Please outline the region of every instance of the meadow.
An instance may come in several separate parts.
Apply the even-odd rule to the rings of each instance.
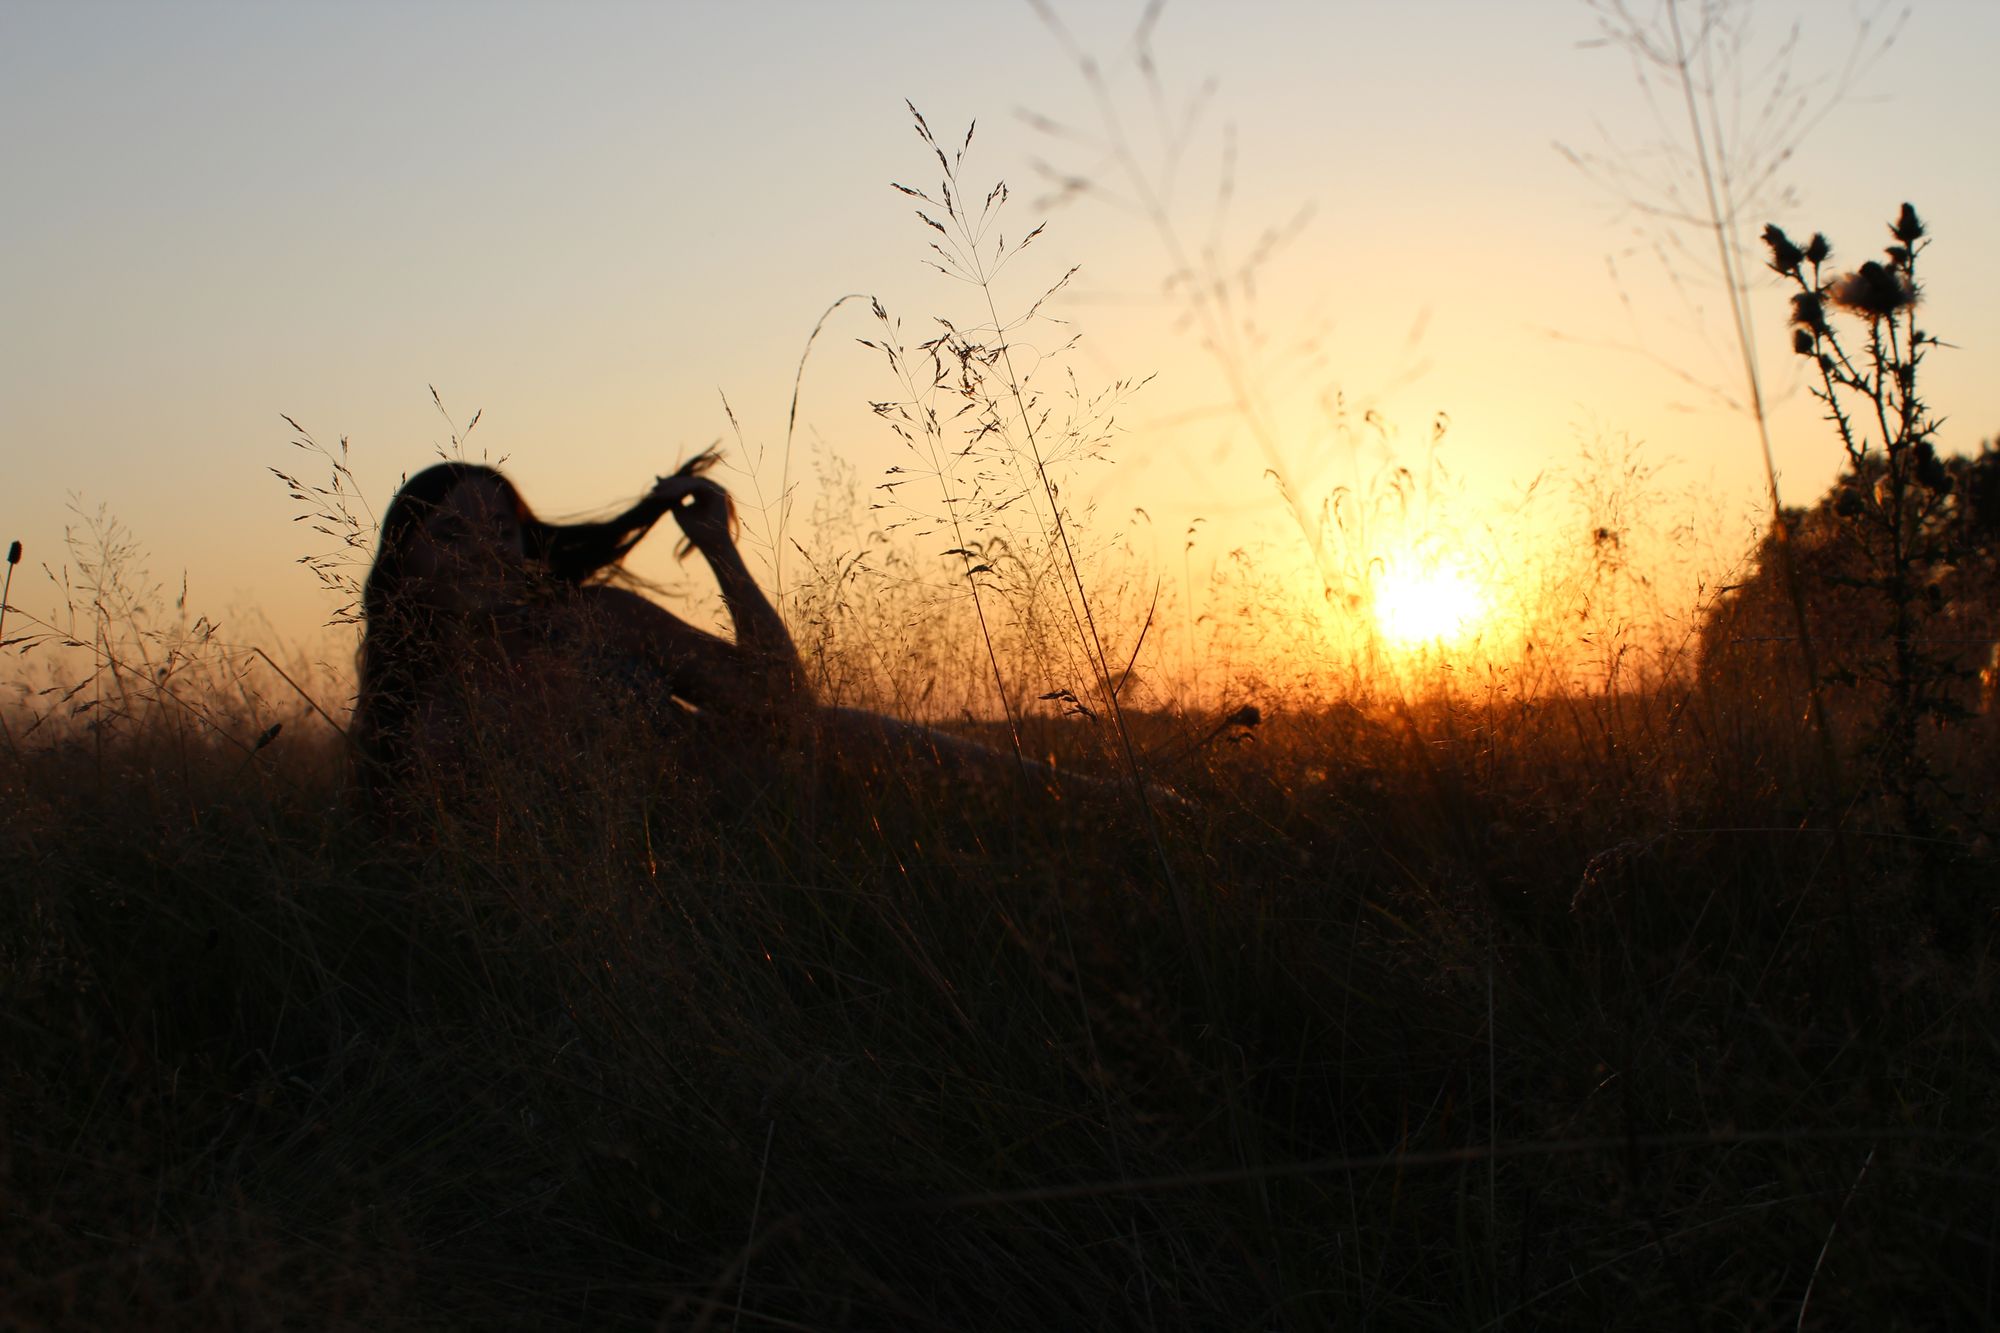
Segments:
[[[11,746],[5,768],[4,1318],[14,1327],[1336,1327],[1980,1326],[1995,1316],[1992,743],[1953,774],[1985,797],[1963,827],[1916,842],[1850,792],[1828,798],[1801,720],[1738,685],[1659,686],[1512,704],[1437,699],[1385,711],[1286,707],[1157,772],[1183,795],[1150,836],[1132,802],[971,799],[905,773],[858,785],[803,768],[727,797],[627,736],[548,765],[494,772],[483,795],[391,837],[344,802],[342,747],[301,720],[249,754],[170,704],[142,710],[125,729]],[[1187,719],[1133,716],[1147,748],[1172,749]]]
[[[1968,678],[1993,636],[1965,628],[1995,549],[1970,534],[1990,457],[1939,463],[1919,401],[1825,499],[1699,574],[1674,553],[1700,525],[1663,518],[1650,468],[1620,446],[1588,453],[1533,544],[1505,532],[1459,547],[1510,600],[1396,619],[1439,574],[1450,486],[1431,452],[1325,498],[1279,489],[1294,561],[1225,560],[1205,582],[1148,569],[1064,486],[1118,447],[1114,418],[1139,384],[1081,392],[1053,358],[1034,374],[1011,364],[1023,321],[992,306],[1003,190],[958,189],[964,149],[917,122],[943,184],[905,190],[986,315],[906,335],[879,304],[866,313],[892,389],[873,410],[909,453],[885,480],[830,472],[813,512],[793,512],[790,483],[745,516],[822,699],[924,718],[1103,780],[1065,793],[794,752],[720,764],[621,721],[554,735],[523,718],[475,737],[459,782],[390,822],[358,800],[344,725],[352,679],[236,643],[153,583],[116,521],[82,514],[55,612],[33,614],[12,582],[0,637],[18,665],[0,760],[0,1327],[37,1328],[1942,1328],[2000,1322],[2000,1021],[1993,997],[2000,744]],[[324,541],[310,560],[348,632],[371,533],[346,457],[299,429],[279,479]],[[1784,592],[1820,528],[1895,549],[1876,584],[1833,562],[1808,597]],[[1877,356],[1874,389],[1911,406],[1915,381]]]

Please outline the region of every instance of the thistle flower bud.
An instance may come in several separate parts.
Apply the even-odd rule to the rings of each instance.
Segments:
[[[1781,275],[1797,277],[1804,254],[1776,224],[1768,224],[1763,233],[1763,239],[1771,252],[1770,268]]]
[[[1898,311],[1915,303],[1917,296],[1914,285],[1906,274],[1870,260],[1854,272],[1837,279],[1828,290],[1828,296],[1838,305],[1857,315],[1873,320],[1892,316]]]
[[[1806,327],[1794,328],[1793,339],[1793,349],[1796,354],[1802,356],[1813,356],[1816,346],[1816,340],[1811,330]]]
[[[1830,254],[1830,244],[1822,233],[1815,232],[1804,253],[1807,261],[1815,265],[1823,263]]]
[[[1911,245],[1926,233],[1912,205],[1906,201],[1902,206],[1897,221],[1891,225],[1892,235],[1905,246]]]
[[[1815,334],[1824,334],[1827,330],[1823,298],[1819,292],[1800,292],[1792,298],[1792,323]]]

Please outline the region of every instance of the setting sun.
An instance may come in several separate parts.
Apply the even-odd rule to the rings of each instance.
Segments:
[[[1374,612],[1381,634],[1396,646],[1413,647],[1459,640],[1475,627],[1487,608],[1477,585],[1463,575],[1447,568],[1420,573],[1387,572],[1376,582]]]

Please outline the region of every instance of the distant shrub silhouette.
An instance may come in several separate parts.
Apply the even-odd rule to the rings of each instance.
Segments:
[[[1919,655],[1928,655],[1933,671],[1914,685],[1921,715],[1957,720],[1975,707],[1972,683],[1980,677],[2000,628],[2000,437],[1983,442],[1977,456],[1939,459],[1951,491],[1925,524],[1925,539],[1950,554],[1936,562],[1913,604],[1910,636]],[[1812,506],[1784,511],[1825,680],[1833,685],[1875,687],[1879,709],[1894,678],[1894,606],[1874,583],[1880,551],[1869,543],[1870,530],[1851,521],[1851,511],[1886,481],[1880,461],[1845,472]],[[1795,632],[1786,603],[1774,533],[1765,533],[1746,578],[1718,599],[1702,627],[1701,670],[1712,682],[1731,676],[1785,688],[1796,676]]]

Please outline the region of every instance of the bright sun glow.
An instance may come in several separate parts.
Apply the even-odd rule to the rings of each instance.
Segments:
[[[1409,648],[1458,640],[1470,632],[1486,612],[1485,602],[1477,586],[1463,575],[1450,570],[1435,570],[1418,574],[1391,572],[1380,576],[1375,589],[1375,618],[1383,636],[1394,645]]]

